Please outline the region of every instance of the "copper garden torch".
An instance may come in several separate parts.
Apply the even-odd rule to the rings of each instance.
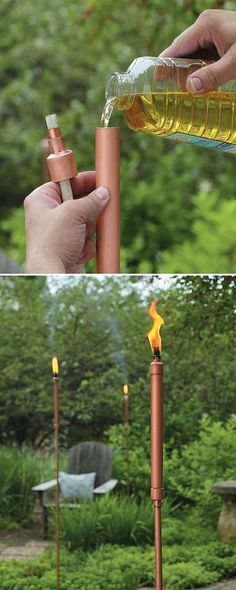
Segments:
[[[59,369],[58,360],[55,355],[52,359],[53,386],[54,417],[54,436],[55,452],[56,474],[56,537],[57,559],[57,590],[60,590],[60,504],[59,473],[59,394],[58,379]]]
[[[127,490],[129,494],[130,492],[130,471],[129,450],[129,389],[128,384],[124,384],[123,386],[124,402],[124,415],[125,437],[126,454],[127,476]]]
[[[162,577],[162,544],[161,521],[161,502],[164,498],[163,475],[163,364],[161,361],[161,346],[160,327],[164,324],[164,320],[157,312],[156,308],[157,302],[153,301],[148,310],[148,314],[153,320],[153,326],[148,333],[148,337],[151,347],[153,355],[153,359],[150,365],[151,391],[151,497],[154,503],[155,541],[156,586],[156,590],[162,590],[163,586]]]

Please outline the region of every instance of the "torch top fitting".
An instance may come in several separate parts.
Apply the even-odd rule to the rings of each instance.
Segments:
[[[153,360],[156,360],[158,363],[161,359],[161,352],[160,348],[154,346],[153,351]]]
[[[158,359],[154,358],[154,359],[150,364],[150,375],[161,374],[163,373],[163,363]]]
[[[77,169],[73,151],[67,149],[63,137],[62,132],[59,126],[56,114],[46,116],[46,122],[48,129],[48,140],[51,153],[47,159],[48,167],[50,175],[52,181],[57,182],[61,182],[67,180],[69,180],[77,175]]]
[[[49,146],[52,153],[57,154],[62,151],[66,151],[66,148],[61,129],[60,128],[58,124],[57,115],[55,114],[51,114],[47,116],[46,117],[46,122],[48,130],[48,136]]]

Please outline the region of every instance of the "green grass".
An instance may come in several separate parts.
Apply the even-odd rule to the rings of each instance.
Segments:
[[[24,523],[29,522],[32,518],[33,510],[36,497],[32,491],[32,487],[39,483],[53,478],[55,474],[55,464],[53,454],[48,457],[43,456],[31,449],[21,449],[6,447],[0,447],[0,518],[7,518],[13,521]],[[64,460],[62,456],[61,463],[62,465]]]
[[[108,496],[96,500],[92,502],[87,502],[81,503],[77,509],[70,509],[66,508],[61,511],[61,522],[62,538],[65,545],[70,549],[82,548],[84,550],[93,549],[104,543],[108,543],[124,545],[134,545],[152,543],[154,539],[153,532],[153,512],[151,500],[142,501],[139,505],[133,498],[128,497]]]

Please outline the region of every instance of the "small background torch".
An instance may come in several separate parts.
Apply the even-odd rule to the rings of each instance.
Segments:
[[[130,487],[131,489],[130,482],[130,473],[129,452],[129,389],[128,384],[124,384],[123,388],[124,398],[124,415],[125,437],[126,456],[127,472],[127,490],[129,494],[131,492]]]
[[[164,498],[163,475],[163,364],[161,361],[161,345],[160,328],[164,323],[164,319],[156,312],[156,301],[152,301],[148,311],[149,316],[153,319],[154,323],[152,329],[148,332],[148,337],[151,347],[153,355],[153,360],[150,364],[151,392],[151,497],[154,503],[155,548],[156,580],[156,590],[162,590],[163,586],[162,577],[162,544],[161,521],[161,502]]]
[[[56,537],[57,559],[57,590],[60,590],[60,500],[59,477],[59,393],[58,378],[59,370],[58,361],[57,357],[53,357],[52,360],[53,384],[53,393],[54,415],[54,444],[55,452],[56,474]]]

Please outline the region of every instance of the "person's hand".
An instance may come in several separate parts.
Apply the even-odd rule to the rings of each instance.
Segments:
[[[74,196],[73,200],[62,203],[60,189],[56,183],[50,182],[43,185],[32,192],[24,201],[25,213],[26,243],[26,257],[25,272],[29,274],[66,273],[76,272],[77,265],[85,263],[95,255],[95,242],[91,239],[96,229],[93,220],[107,205],[110,197],[109,190],[105,187],[100,187],[95,190],[95,172],[82,172],[71,181]]]
[[[199,50],[204,50],[204,55],[205,59],[211,59],[214,54],[219,58],[216,62],[195,71],[188,77],[186,87],[189,92],[206,92],[215,90],[221,85],[236,78],[236,11],[218,10],[205,10],[199,17],[193,25],[180,34],[166,50],[161,53],[159,57],[203,57],[203,52],[200,56]]]

